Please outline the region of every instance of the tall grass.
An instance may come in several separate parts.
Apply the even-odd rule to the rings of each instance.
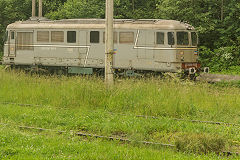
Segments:
[[[69,135],[58,135],[42,133],[30,132],[12,128],[0,127],[0,137],[1,141],[0,150],[0,159],[16,159],[20,160],[33,159],[63,159],[61,160],[70,159],[98,160],[115,159],[119,160],[134,159],[150,159],[148,160],[157,159],[167,159],[171,160],[174,159],[189,160],[196,159],[198,160],[219,159],[219,157],[215,155],[199,155],[179,153],[169,149],[165,148],[159,148],[159,149],[143,146],[138,147],[125,144],[120,145],[116,142],[110,142],[98,140],[83,138],[75,137],[69,138]]]
[[[83,108],[91,110],[100,109],[119,113],[120,112],[124,113],[127,112],[137,114],[160,116],[165,116],[189,118],[198,118],[204,120],[212,120],[219,121],[236,122],[240,121],[239,117],[240,111],[239,109],[240,105],[240,89],[236,87],[220,87],[205,83],[197,83],[189,81],[169,80],[165,80],[153,78],[145,79],[117,79],[114,86],[110,89],[106,89],[105,85],[102,79],[98,77],[83,77],[79,76],[73,77],[67,77],[31,75],[19,72],[7,72],[0,69],[0,101],[6,101],[24,103],[45,105],[63,108]]]
[[[239,123],[240,90],[238,87],[222,85],[215,85],[204,83],[198,83],[190,81],[184,81],[177,79],[160,79],[156,78],[134,79],[116,79],[115,84],[112,88],[107,89],[103,80],[99,77],[75,76],[67,77],[36,75],[27,74],[20,71],[5,71],[0,68],[0,120],[4,123],[17,124],[64,130],[71,130],[88,132],[102,135],[117,136],[129,138],[133,140],[140,141],[144,140],[176,144],[179,151],[197,153],[220,152],[225,149],[229,149],[239,146],[239,139],[238,128],[234,127],[220,126],[213,126],[202,124],[195,124],[188,122],[176,122],[170,117],[179,117],[187,119],[196,119],[203,120],[222,121],[234,123]],[[11,102],[27,104],[37,104],[43,106],[28,107],[24,107],[16,105],[1,105],[2,102]],[[146,115],[159,116],[159,119],[141,119],[133,115]]]

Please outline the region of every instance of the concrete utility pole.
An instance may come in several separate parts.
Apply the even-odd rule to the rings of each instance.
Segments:
[[[36,15],[36,9],[35,11],[36,7],[36,0],[32,0],[32,17],[35,17]]]
[[[42,0],[39,0],[39,12],[38,17],[40,17],[41,19],[42,15]]]
[[[113,34],[113,7],[114,5],[113,0],[106,0],[106,10],[105,15],[106,13],[106,19],[105,36],[105,71],[105,81],[108,87],[114,84],[113,75],[113,55],[114,51]]]

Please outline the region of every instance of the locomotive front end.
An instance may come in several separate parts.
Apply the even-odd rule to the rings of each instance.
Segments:
[[[192,26],[187,25],[189,24],[184,24],[186,25],[186,30],[184,31],[176,31],[177,46],[176,47],[176,60],[178,64],[178,68],[179,68],[186,74],[191,75],[195,75],[195,73],[199,73],[200,71],[201,64],[198,62],[198,58],[199,54],[197,46],[198,44],[198,36],[195,30]]]

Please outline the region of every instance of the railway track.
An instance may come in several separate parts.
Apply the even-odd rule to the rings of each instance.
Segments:
[[[169,117],[164,117],[166,116],[162,117],[155,116],[139,115],[134,115],[135,117],[144,118],[158,119],[163,118],[168,118],[172,120],[178,121],[182,121],[196,123],[201,123],[205,124],[218,125],[233,126],[240,127],[240,124],[232,123],[223,122],[213,121],[206,121],[198,120],[184,119]],[[49,106],[34,104],[26,104],[10,102],[0,102],[0,104],[9,105],[14,105],[30,107],[51,107]],[[118,113],[110,112],[108,113],[114,115],[118,114],[116,115],[121,115],[125,116],[128,114]]]
[[[73,136],[90,137],[100,139],[125,143],[133,143],[148,145],[160,146],[165,147],[176,148],[176,145],[174,144],[167,144],[158,142],[144,141],[137,141],[121,137],[111,136],[99,135],[92,133],[81,132],[72,130],[68,131],[51,129],[38,127],[20,125],[16,124],[0,123],[0,125],[11,126],[16,127],[21,129],[25,129],[41,131],[54,132],[60,134],[64,134],[62,133],[68,134],[75,135]],[[143,115],[135,115],[135,117],[142,118],[148,118],[155,119],[168,118],[171,120],[179,121],[183,121],[195,123],[201,123],[215,125],[235,126],[239,127],[240,125],[240,124],[229,123],[223,122],[206,121],[196,120],[192,120],[175,118],[167,117],[147,116]],[[49,106],[34,104],[25,104],[10,102],[0,102],[0,104],[9,105],[14,105],[30,107],[49,107]],[[220,152],[222,153],[217,153],[219,154],[229,156],[233,155],[237,155],[238,157],[239,153],[238,152],[224,151]],[[121,115],[125,115],[126,116],[128,114],[125,114],[109,112],[109,114]]]
[[[0,123],[0,125],[16,127],[22,129],[35,130],[40,132],[43,131],[52,132],[60,134],[68,134],[76,136],[84,137],[88,137],[100,139],[111,141],[113,141],[125,143],[134,143],[146,145],[151,145],[165,147],[176,148],[176,145],[174,144],[169,144],[157,142],[145,141],[138,141],[127,139],[126,138],[110,136],[100,135],[89,133],[82,132],[70,130],[71,131],[66,131],[50,129],[42,128],[38,127],[26,126],[20,125],[16,125],[5,123]],[[239,154],[238,152],[224,151],[217,153],[225,156],[229,156],[234,155],[238,156]]]
[[[26,126],[20,125],[16,125],[5,123],[0,123],[0,125],[10,126],[15,127],[22,129],[36,130],[39,131],[47,131],[56,133],[61,134],[65,133],[68,134],[84,137],[90,137],[104,139],[114,141],[118,141],[127,143],[131,143],[133,142],[141,144],[150,145],[155,145],[169,147],[176,147],[176,145],[172,144],[168,144],[156,142],[144,141],[137,141],[124,138],[120,137],[110,136],[99,135],[90,133],[75,131],[74,130],[66,131],[50,129],[42,128],[38,127]]]

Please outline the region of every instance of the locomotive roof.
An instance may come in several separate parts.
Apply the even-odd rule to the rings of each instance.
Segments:
[[[105,19],[69,19],[57,20],[37,19],[32,19],[25,21],[18,21],[7,26],[8,29],[101,29],[105,28]],[[114,28],[121,29],[152,29],[183,30],[194,30],[194,27],[184,22],[173,20],[151,19],[140,19],[136,20],[132,19],[115,19],[114,22]]]

